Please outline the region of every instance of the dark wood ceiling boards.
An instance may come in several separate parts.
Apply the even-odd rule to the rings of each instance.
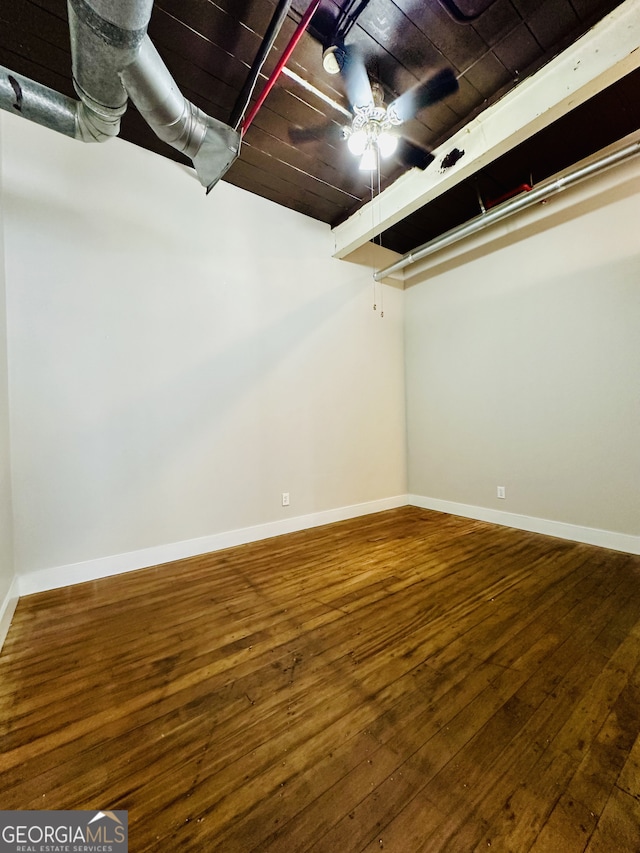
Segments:
[[[612,0],[368,0],[322,0],[320,10],[287,64],[290,69],[344,109],[349,107],[340,75],[329,76],[322,67],[321,22],[344,11],[359,10],[357,18],[349,22],[348,41],[361,47],[371,77],[383,85],[387,102],[441,67],[451,66],[459,80],[460,91],[402,125],[402,134],[429,151],[564,49],[620,3]],[[344,114],[288,76],[281,76],[244,138],[241,155],[224,178],[231,183],[327,223],[338,224],[370,198],[370,177],[359,170],[338,130],[347,120]],[[227,122],[275,8],[275,0],[156,0],[148,32],[184,95],[215,118]],[[576,162],[589,147],[606,137],[604,144],[638,127],[639,82],[637,73],[604,97],[507,155],[444,196],[388,230],[381,238],[386,246],[403,252],[478,211],[477,188],[485,195],[496,195],[530,179],[541,180],[556,163]],[[73,95],[66,0],[4,0],[0,7],[0,64],[69,95]],[[123,119],[122,138],[180,162],[189,162],[158,140],[131,105]],[[295,0],[263,70],[253,98],[259,93],[307,7],[308,0]],[[407,168],[397,156],[383,164],[380,186],[383,190]],[[303,133],[305,141],[291,141],[296,130]]]

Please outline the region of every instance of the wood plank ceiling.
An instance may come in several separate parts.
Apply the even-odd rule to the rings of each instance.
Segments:
[[[387,102],[444,66],[452,67],[459,81],[459,91],[402,125],[403,135],[426,150],[435,148],[471,119],[568,46],[620,3],[612,0],[455,0],[325,0],[289,61],[288,68],[345,109],[349,107],[340,75],[331,76],[323,69],[320,39],[327,17],[348,13],[348,41],[357,44],[364,53],[370,77],[383,85]],[[362,171],[339,133],[346,115],[287,75],[281,76],[244,138],[241,153],[224,180],[326,223],[339,224],[371,197],[371,177]],[[578,109],[385,232],[382,244],[402,253],[479,213],[478,192],[484,200],[495,199],[522,183],[537,182],[640,127],[640,74],[636,71]],[[148,32],[185,96],[215,118],[227,122],[276,6],[273,0],[156,0]],[[5,0],[0,6],[0,64],[73,97],[71,60],[65,0]],[[122,138],[176,161],[188,163],[179,153],[160,142],[131,105],[123,119]],[[253,98],[259,93],[307,7],[309,0],[293,0],[288,17],[266,62]],[[408,168],[399,155],[383,163],[379,188],[384,189]],[[292,142],[292,132],[302,131],[306,141]]]

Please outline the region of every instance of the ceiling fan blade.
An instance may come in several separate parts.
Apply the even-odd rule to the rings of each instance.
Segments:
[[[441,101],[458,90],[459,84],[453,69],[446,67],[437,72],[426,80],[402,94],[389,105],[388,111],[394,113],[401,123],[412,118],[423,109]]]
[[[370,82],[363,57],[357,47],[353,45],[347,45],[342,48],[339,61],[340,69],[345,85],[347,96],[352,107],[358,107],[373,106],[374,100]]]
[[[405,138],[401,138],[399,144],[397,153],[400,160],[409,167],[416,167],[423,170],[435,159],[434,155],[429,151]]]
[[[289,128],[288,133],[289,141],[294,145],[323,141],[332,144],[339,144],[344,141],[345,135],[343,127],[338,125],[334,121],[326,124],[307,128],[295,127]]]

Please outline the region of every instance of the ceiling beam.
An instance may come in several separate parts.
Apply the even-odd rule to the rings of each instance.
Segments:
[[[475,118],[434,151],[435,159],[426,171],[411,168],[375,199],[375,211],[370,201],[333,230],[335,245],[334,257],[343,258],[375,236],[439,196],[593,96],[640,66],[640,4],[635,0],[626,0],[570,47]],[[457,161],[455,151],[464,153]]]

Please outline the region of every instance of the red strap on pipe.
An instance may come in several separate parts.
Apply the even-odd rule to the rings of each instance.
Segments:
[[[486,211],[509,199],[524,192],[528,192],[533,189],[532,185],[528,183],[524,183],[509,191],[499,197],[492,199],[486,201],[485,205]]]
[[[248,114],[241,127],[241,134],[245,134],[263,103],[276,82],[297,44],[306,30],[311,19],[320,4],[321,0],[311,0],[310,4],[299,23],[295,31],[283,53],[275,67],[260,95]]]

